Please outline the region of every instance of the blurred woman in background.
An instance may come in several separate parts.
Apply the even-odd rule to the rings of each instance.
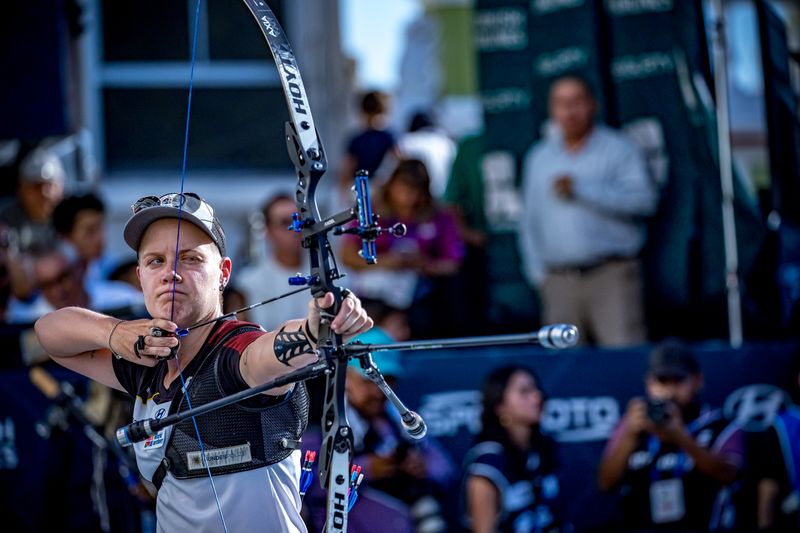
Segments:
[[[459,334],[461,302],[462,294],[458,273],[464,254],[464,245],[459,235],[455,218],[434,201],[430,188],[430,177],[423,162],[411,159],[401,161],[379,192],[375,212],[381,216],[380,224],[385,227],[398,223],[406,224],[407,234],[402,239],[383,233],[376,241],[378,265],[367,265],[357,256],[361,246],[359,238],[347,239],[342,259],[346,265],[357,272],[355,289],[364,297],[382,301],[388,305],[408,312],[409,324],[413,338]]]
[[[567,530],[558,518],[554,504],[559,492],[559,483],[557,475],[556,443],[539,431],[544,395],[539,386],[539,380],[531,369],[521,366],[506,366],[493,371],[487,376],[482,389],[482,428],[473,447],[466,456],[464,490],[466,521],[470,531],[477,533],[502,532],[542,532],[553,533]]]

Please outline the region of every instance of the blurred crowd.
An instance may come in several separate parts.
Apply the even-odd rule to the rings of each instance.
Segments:
[[[800,412],[794,407],[783,407],[765,431],[751,431],[724,415],[722,409],[701,401],[705,375],[691,349],[677,340],[666,340],[652,349],[641,395],[632,398],[608,441],[595,470],[582,473],[585,484],[596,484],[600,491],[616,496],[617,508],[605,524],[595,525],[593,531],[615,532],[796,531],[800,525],[800,497],[797,466],[800,455]],[[526,366],[512,365],[495,368],[483,378],[480,429],[459,468],[432,437],[417,442],[406,435],[397,414],[389,409],[381,390],[354,367],[348,376],[349,419],[354,429],[356,458],[366,474],[361,505],[353,514],[352,531],[370,531],[376,522],[388,524],[382,531],[565,532],[576,530],[570,521],[582,519],[571,494],[562,492],[560,479],[571,464],[558,443],[540,428],[546,394],[536,373]],[[376,362],[393,385],[404,377],[399,355],[387,352],[376,355]],[[303,506],[312,531],[324,522],[324,496],[319,494],[307,496]],[[800,392],[800,364],[793,368],[793,396]],[[382,342],[374,333],[366,342]]]
[[[336,249],[349,285],[362,299],[377,325],[367,342],[529,331],[541,323],[574,323],[581,330],[581,342],[606,347],[631,347],[648,341],[639,256],[645,243],[647,218],[655,213],[659,192],[636,145],[619,132],[595,122],[597,103],[590,84],[578,76],[566,76],[553,83],[549,103],[552,131],[530,149],[521,169],[519,184],[496,178],[503,161],[486,164],[478,136],[454,143],[427,112],[416,113],[402,135],[388,129],[389,97],[372,91],[361,99],[362,124],[348,143],[340,181],[340,203],[348,206],[352,178],[357,169],[369,172],[374,208],[383,226],[406,225],[404,238],[383,234],[377,239],[378,265],[368,267],[359,255],[360,240],[350,235]],[[765,433],[749,434],[698,400],[704,375],[692,353],[682,344],[667,342],[653,350],[642,397],[632,399],[598,466],[597,482],[602,490],[620,493],[622,510],[611,531],[797,530],[800,500],[800,417],[794,409],[784,410]],[[434,440],[410,441],[377,386],[351,367],[347,387],[349,417],[355,434],[357,462],[365,467],[365,491],[359,514],[385,521],[395,516],[398,531],[438,532],[463,527],[473,531],[545,532],[572,531],[559,486],[559,471],[566,466],[557,444],[539,428],[545,394],[535,373],[526,367],[502,367],[484,378],[482,428],[460,468]],[[78,305],[121,317],[145,315],[134,259],[113,262],[105,253],[105,206],[93,192],[65,196],[65,173],[58,157],[38,148],[20,159],[16,193],[0,202],[0,310],[8,323],[29,324],[50,310]],[[286,278],[308,270],[298,234],[287,230],[296,207],[290,195],[269,197],[261,209],[265,255],[238,270],[224,295],[226,312],[286,293]],[[508,211],[518,219],[516,240],[503,241],[519,250],[497,270],[488,266],[493,235],[487,222],[494,211]],[[305,315],[307,295],[297,294],[239,316],[271,329],[288,318]],[[504,274],[518,281],[503,306],[492,305],[489,280],[502,284]],[[377,363],[390,382],[403,379],[399,355],[388,353]],[[308,495],[307,520],[317,529],[321,495]]]
[[[635,346],[673,333],[663,324],[648,324],[641,254],[647,243],[647,226],[658,208],[660,191],[638,146],[621,132],[597,122],[598,104],[591,84],[578,75],[567,75],[553,82],[549,96],[549,121],[542,139],[533,144],[519,165],[508,152],[487,151],[482,135],[467,137],[456,144],[436,122],[431,111],[415,112],[402,134],[389,129],[390,97],[379,91],[367,92],[360,100],[361,124],[348,141],[340,171],[338,193],[323,202],[331,214],[353,206],[352,182],[356,170],[368,172],[374,207],[383,227],[405,225],[407,234],[401,238],[385,232],[377,240],[378,264],[368,266],[360,256],[360,242],[352,235],[339,241],[340,267],[348,274],[346,285],[391,316],[397,340],[531,331],[542,324],[573,323],[581,330],[581,343],[615,348]],[[142,312],[133,258],[111,260],[105,253],[105,209],[101,198],[89,191],[65,197],[65,174],[59,159],[41,147],[19,157],[16,191],[0,203],[0,263],[2,286],[0,309],[7,322],[29,323],[48,310],[67,305],[87,305],[96,310]],[[298,235],[287,230],[295,209],[292,197],[279,194],[265,200],[258,218],[263,237],[261,252],[236,259],[237,272],[226,293],[227,311],[285,293],[287,277],[306,269]],[[269,328],[302,306],[299,295],[243,315]]]

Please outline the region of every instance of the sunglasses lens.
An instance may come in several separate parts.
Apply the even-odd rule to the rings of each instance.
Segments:
[[[194,213],[200,208],[201,204],[201,200],[195,195],[191,193],[187,193],[183,195],[183,202],[182,209],[189,213]]]
[[[152,196],[143,197],[136,201],[131,207],[134,215],[145,209],[158,206],[164,206],[182,210],[187,213],[195,214],[199,211],[203,210],[203,215],[206,215],[209,220],[213,218],[213,211],[210,206],[203,201],[196,193],[171,193],[160,197]],[[201,216],[201,219],[205,217]]]
[[[136,201],[131,207],[133,214],[140,212],[141,210],[159,205],[159,198],[152,196],[145,196]]]

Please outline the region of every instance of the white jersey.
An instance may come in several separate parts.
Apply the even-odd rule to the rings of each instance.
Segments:
[[[301,503],[298,490],[299,484],[301,450],[295,450],[291,455],[274,464],[241,472],[214,475],[213,480],[222,513],[218,508],[212,485],[207,475],[188,479],[179,479],[169,472],[165,476],[158,493],[156,511],[158,532],[216,533],[225,531],[220,514],[224,515],[228,533],[265,532],[295,533],[308,531],[300,516]],[[175,380],[167,389],[162,385],[166,363],[150,368],[114,359],[115,373],[126,390],[135,396],[133,420],[162,419],[169,413],[170,405],[181,387],[180,380]],[[165,455],[173,428],[172,425],[142,442],[133,444],[140,475],[151,481]],[[250,460],[249,449],[243,454],[231,450],[228,454],[206,457],[212,466],[233,465]],[[201,416],[198,420],[202,437],[204,431]],[[193,360],[184,371],[189,375],[193,365]],[[264,331],[248,334],[252,340]],[[202,460],[197,460],[198,468],[205,469]],[[191,379],[187,385],[191,390]]]

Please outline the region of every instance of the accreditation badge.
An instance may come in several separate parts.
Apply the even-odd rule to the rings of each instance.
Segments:
[[[683,518],[685,514],[685,506],[683,484],[680,478],[655,481],[650,486],[651,518],[654,524],[659,524],[673,522],[677,521]]]

